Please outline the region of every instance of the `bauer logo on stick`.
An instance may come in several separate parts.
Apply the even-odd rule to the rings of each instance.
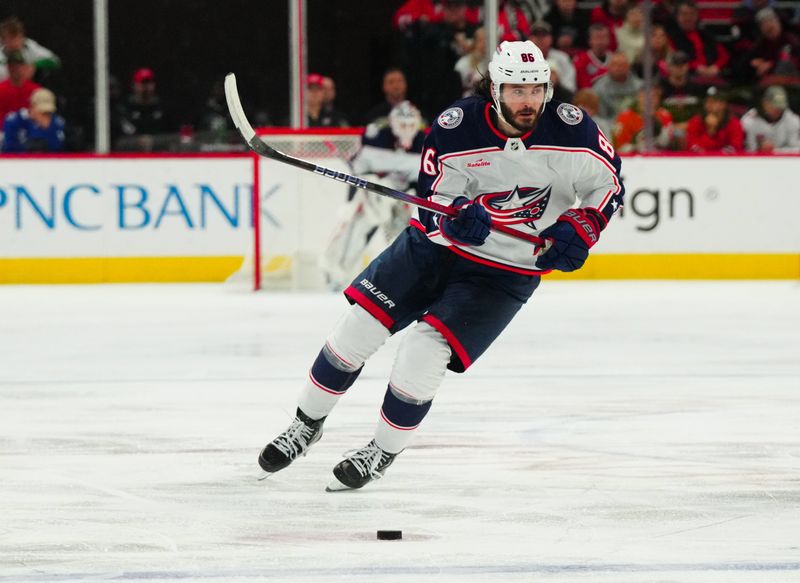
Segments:
[[[448,109],[441,114],[438,119],[439,125],[445,129],[454,129],[461,123],[464,113],[462,109],[458,107],[454,107]]]

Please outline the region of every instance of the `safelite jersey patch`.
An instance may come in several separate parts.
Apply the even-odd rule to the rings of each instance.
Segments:
[[[454,129],[460,124],[464,116],[463,110],[459,107],[454,107],[446,110],[438,117],[438,124],[445,129]]]
[[[570,125],[577,125],[583,120],[583,113],[580,108],[572,104],[562,103],[557,107],[557,113],[564,122]]]

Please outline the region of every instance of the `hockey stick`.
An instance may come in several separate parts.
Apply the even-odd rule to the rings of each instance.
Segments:
[[[225,79],[225,93],[229,111],[235,125],[249,147],[259,155],[267,158],[276,160],[374,193],[396,199],[428,210],[437,214],[453,217],[460,211],[452,207],[443,205],[436,202],[334,170],[285,154],[273,148],[259,138],[246,117],[237,90],[235,74],[229,73]],[[526,241],[540,247],[545,247],[545,241],[538,237],[526,234],[501,224],[492,224],[491,229],[509,236]]]

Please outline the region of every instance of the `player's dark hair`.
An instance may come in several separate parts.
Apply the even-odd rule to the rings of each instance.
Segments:
[[[487,75],[481,74],[481,78],[479,82],[475,85],[474,91],[475,95],[480,96],[490,101],[492,100],[491,89],[491,79]]]
[[[385,70],[383,74],[383,78],[385,79],[385,77],[391,73],[393,73],[397,72],[403,75],[405,79],[406,76],[404,71],[401,67],[392,65]]]

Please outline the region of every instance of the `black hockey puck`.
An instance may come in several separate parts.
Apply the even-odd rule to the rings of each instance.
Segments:
[[[402,530],[377,530],[377,540],[402,540]]]

